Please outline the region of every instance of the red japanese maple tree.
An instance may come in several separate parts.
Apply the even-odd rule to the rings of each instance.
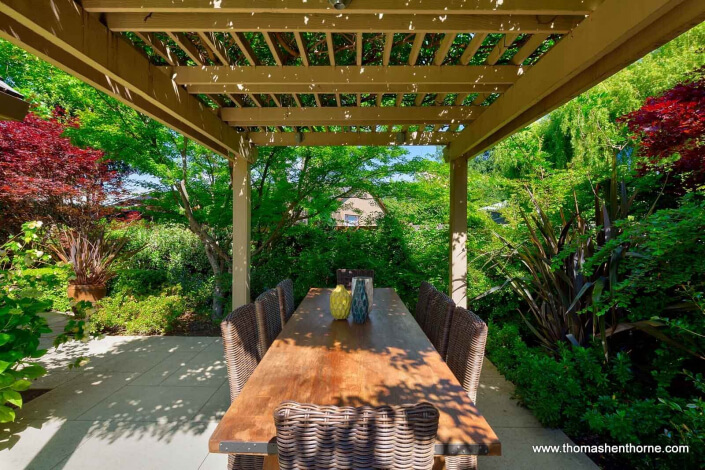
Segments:
[[[697,70],[689,81],[679,84],[659,96],[649,98],[641,108],[621,118],[640,141],[638,153],[645,158],[638,170],[643,174],[655,167],[681,176],[679,188],[671,188],[677,192],[705,184],[705,67]],[[674,163],[666,165],[667,160],[676,154],[680,156]]]
[[[30,112],[23,122],[0,121],[0,218],[4,219],[0,227],[0,232],[10,233],[27,220],[46,220],[65,224],[77,228],[87,223],[95,222],[109,213],[106,201],[120,191],[121,174],[110,169],[102,151],[89,148],[84,149],[73,145],[63,134],[68,126],[79,126],[76,120],[61,120],[60,109],[51,120],[43,120]]]

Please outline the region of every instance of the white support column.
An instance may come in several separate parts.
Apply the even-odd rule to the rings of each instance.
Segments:
[[[450,276],[449,283],[450,295],[456,305],[467,308],[467,215],[467,198],[468,180],[467,157],[464,156],[450,162],[450,220],[449,227],[450,235],[449,252]]]
[[[233,224],[232,289],[232,308],[234,309],[250,302],[250,257],[251,205],[250,166],[246,159],[238,156],[233,164],[232,180],[233,196]],[[252,148],[255,153],[256,148]]]

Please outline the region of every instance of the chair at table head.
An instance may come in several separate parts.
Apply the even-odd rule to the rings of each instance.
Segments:
[[[435,441],[438,427],[439,411],[429,403],[421,403],[410,405],[374,407],[341,407],[312,405],[289,401],[281,404],[274,410],[280,470],[296,470],[314,468],[330,468],[343,469],[364,468],[429,470],[433,467]]]
[[[346,289],[351,290],[352,280],[355,277],[369,277],[374,278],[374,270],[362,269],[337,269],[336,276],[337,284],[340,285],[340,284],[344,285]]]

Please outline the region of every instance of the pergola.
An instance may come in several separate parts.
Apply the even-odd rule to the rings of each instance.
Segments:
[[[233,308],[249,302],[250,201],[249,168],[257,157],[257,146],[390,145],[445,145],[445,157],[450,166],[450,295],[458,305],[466,306],[467,276],[467,161],[701,21],[705,20],[705,0],[345,0],[346,9],[337,9],[327,0],[0,0],[0,36],[14,43],[229,159],[233,166]]]

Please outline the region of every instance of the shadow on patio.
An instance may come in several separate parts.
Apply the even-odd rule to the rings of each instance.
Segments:
[[[153,468],[171,464],[173,468],[200,468],[208,456],[207,440],[230,403],[222,345],[218,337],[106,337],[86,343],[68,344],[42,359],[50,374],[36,382],[33,388],[52,388],[49,392],[26,404],[17,423],[3,426],[3,437],[0,443],[0,468],[62,469],[67,468]],[[66,365],[81,356],[90,356],[90,362],[79,370],[68,370]],[[208,461],[221,462],[215,466],[223,469],[226,456],[212,456]]]

